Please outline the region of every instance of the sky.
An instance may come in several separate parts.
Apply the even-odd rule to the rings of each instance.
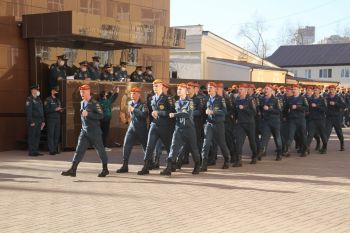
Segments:
[[[235,0],[170,0],[171,4],[171,26],[197,25],[200,24],[204,26],[204,30],[210,31],[244,48],[248,48],[248,43],[239,33],[241,27],[257,18],[261,19],[265,22],[266,29],[264,37],[268,42],[270,46],[269,54],[273,53],[287,36],[288,29],[303,26],[316,26],[316,42],[331,35],[338,34],[343,34],[346,28],[350,29],[350,0],[320,0],[316,1],[296,0],[289,1],[273,0],[245,0],[241,1]]]

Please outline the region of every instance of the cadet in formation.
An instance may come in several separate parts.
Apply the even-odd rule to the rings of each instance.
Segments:
[[[91,94],[90,85],[84,85],[79,88],[81,97],[82,99],[80,113],[81,111],[81,118],[82,126],[72,163],[71,168],[61,173],[62,176],[68,176],[75,177],[78,165],[82,160],[84,156],[86,151],[90,145],[96,149],[97,153],[101,160],[102,164],[102,171],[98,175],[98,177],[105,177],[109,174],[108,167],[108,158],[103,144],[102,137],[102,132],[100,126],[100,121],[103,117],[103,113],[102,109],[100,105],[97,101],[92,98]]]
[[[148,108],[145,103],[141,101],[140,97],[141,93],[141,89],[136,87],[132,88],[130,94],[131,100],[128,104],[128,112],[130,115],[130,123],[126,132],[124,140],[123,153],[123,166],[115,172],[120,173],[128,173],[128,164],[130,155],[133,147],[136,141],[140,142],[145,153],[146,150],[148,133],[147,126]]]
[[[197,142],[196,135],[195,127],[193,119],[193,104],[192,100],[187,97],[187,84],[182,83],[177,86],[177,95],[180,99],[175,102],[175,107],[176,113],[169,113],[169,117],[176,119],[175,129],[172,137],[172,141],[169,155],[167,159],[167,167],[159,174],[170,176],[173,168],[173,165],[176,161],[178,155],[185,144],[188,144],[193,158],[194,164],[194,168],[191,174],[199,174],[200,170],[200,160]]]

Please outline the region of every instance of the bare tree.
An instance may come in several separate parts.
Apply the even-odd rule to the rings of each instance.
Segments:
[[[245,38],[249,43],[249,50],[254,53],[260,57],[264,60],[266,58],[269,47],[268,43],[264,36],[267,31],[267,27],[265,21],[265,20],[260,17],[256,17],[251,21],[253,22],[248,22],[240,28],[239,35],[240,36]]]

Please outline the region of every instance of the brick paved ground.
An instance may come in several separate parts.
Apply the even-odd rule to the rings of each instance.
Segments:
[[[338,152],[338,141],[331,141],[328,155],[314,154],[306,158],[293,157],[276,163],[271,155],[255,166],[249,165],[247,160],[242,168],[232,168],[224,171],[219,168],[222,163],[221,157],[216,166],[207,173],[192,177],[190,166],[170,177],[160,177],[157,171],[151,171],[152,175],[142,177],[135,175],[142,161],[142,154],[139,147],[133,153],[133,163],[130,174],[118,175],[114,172],[105,179],[95,177],[101,168],[94,150],[89,150],[76,178],[60,177],[60,171],[68,167],[73,152],[66,152],[58,156],[45,156],[37,158],[29,158],[24,151],[0,152],[0,232],[175,232],[340,232],[350,232],[350,130],[347,129],[347,152]],[[114,148],[109,154],[111,161],[110,170],[114,171],[121,163],[120,149]]]

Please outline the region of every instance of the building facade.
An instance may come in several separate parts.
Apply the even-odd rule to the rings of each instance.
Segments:
[[[130,35],[130,40],[136,41],[145,30],[151,30],[159,38],[165,37],[159,33],[166,31],[170,35],[173,31],[169,30],[170,20],[170,0],[34,0],[5,0],[0,2],[0,29],[2,33],[0,37],[0,151],[16,148],[16,142],[25,138],[26,134],[24,107],[25,99],[29,95],[28,87],[33,82],[38,82],[44,89],[47,82],[48,67],[56,61],[56,55],[66,54],[69,66],[78,66],[79,61],[86,60],[91,61],[92,56],[100,56],[102,65],[107,61],[119,66],[120,61],[127,61],[129,73],[133,71],[136,65],[152,66],[155,78],[169,79],[169,50],[166,45],[162,46],[143,46],[136,42],[134,46],[124,46],[117,48],[118,44],[110,50],[103,50],[85,49],[84,46],[70,47],[51,45],[48,40],[35,40],[35,46],[31,46],[32,39],[22,39],[23,21],[25,15],[71,11],[83,20],[85,26],[88,30],[100,33],[105,32],[109,33],[109,28],[97,28],[102,24],[95,22],[97,20],[103,24],[116,25],[122,30],[131,28],[135,31]],[[46,22],[48,31],[50,31],[50,22]],[[39,66],[34,70],[32,66]]]
[[[344,86],[350,86],[350,43],[346,43],[342,44],[320,44],[310,45],[288,46],[282,46],[279,48],[267,59],[294,74],[294,77],[305,78],[311,81],[316,81],[337,82]]]
[[[173,78],[183,79],[204,80],[240,81],[284,83],[287,72],[270,62],[263,59],[209,31],[204,31],[202,25],[196,25],[192,26],[176,27],[186,30],[186,45],[185,49],[179,50],[170,50],[170,68]]]

